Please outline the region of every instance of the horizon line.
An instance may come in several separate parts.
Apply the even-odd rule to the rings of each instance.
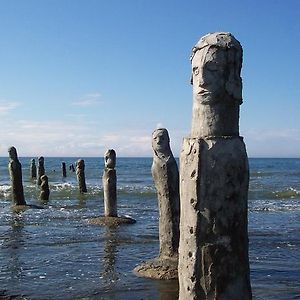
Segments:
[[[45,158],[102,158],[105,156],[45,156],[41,155],[41,156],[18,156],[18,158],[37,158],[43,156]],[[299,157],[285,156],[280,157],[276,156],[249,156],[248,159],[300,159],[300,155]],[[153,156],[117,156],[117,158],[153,158]],[[10,158],[7,156],[0,156],[0,158]],[[181,158],[178,156],[174,156],[174,158]]]

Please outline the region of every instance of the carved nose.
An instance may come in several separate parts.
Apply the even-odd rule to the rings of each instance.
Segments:
[[[200,76],[199,79],[199,86],[201,87],[205,87],[207,84],[207,80],[204,79],[204,76]]]
[[[203,77],[200,73],[199,75],[198,78],[198,86],[203,87],[205,84],[205,82]]]

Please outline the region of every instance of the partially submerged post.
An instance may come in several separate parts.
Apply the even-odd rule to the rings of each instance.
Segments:
[[[30,177],[31,179],[35,179],[37,176],[37,170],[35,162],[35,159],[31,159],[30,164]]]
[[[43,201],[48,201],[49,199],[50,190],[49,188],[48,177],[46,175],[42,175],[41,178],[41,184],[40,189],[41,187],[40,195],[40,199]]]
[[[102,216],[89,220],[89,223],[92,224],[103,225],[111,227],[118,226],[122,224],[133,224],[137,222],[134,219],[128,216],[118,216],[117,209],[117,179],[115,167],[116,165],[116,153],[114,149],[110,149],[105,152],[104,157],[104,162],[105,164],[102,179],[104,199],[104,216]]]
[[[79,159],[76,164],[76,171],[77,179],[79,187],[79,192],[82,193],[86,193],[87,191],[85,179],[85,164],[83,159]]]
[[[194,299],[222,299],[226,300],[251,299],[251,293],[248,252],[247,211],[247,200],[249,175],[247,154],[243,140],[239,135],[239,106],[242,102],[242,83],[240,75],[242,60],[242,49],[240,43],[229,33],[213,33],[205,36],[197,43],[192,52],[193,114],[191,136],[184,139],[180,159],[180,189],[181,205],[179,259],[178,273],[179,273],[179,300]]]
[[[178,253],[179,235],[179,221],[180,211],[179,188],[179,177],[177,164],[170,148],[168,131],[164,128],[161,128],[154,131],[152,135],[152,146],[154,154],[152,168],[152,174],[157,191],[159,212],[159,235],[160,247],[159,256],[152,260],[146,262],[136,268],[135,270],[139,275],[159,279],[170,279],[177,278]]]
[[[11,147],[8,149],[9,157],[9,161],[8,166],[10,177],[11,182],[12,198],[14,205],[26,205],[24,194],[22,179],[22,167],[20,162],[19,161],[16,149],[15,147]]]
[[[39,185],[40,187],[42,180],[41,182],[41,177],[45,174],[44,161],[44,157],[42,156],[38,158],[38,162],[37,175],[37,185]]]
[[[177,259],[178,255],[179,233],[180,202],[179,197],[179,176],[177,164],[170,148],[168,131],[165,128],[154,130],[152,137],[152,145],[154,154],[152,168],[152,174],[157,192],[158,197],[159,215],[159,221],[160,257],[174,257]]]
[[[69,170],[73,172],[75,172],[75,168],[73,164],[72,163],[69,167]]]
[[[116,152],[112,149],[110,149],[105,152],[104,159],[105,167],[103,173],[102,181],[103,185],[104,201],[104,215],[107,217],[117,217],[117,180],[115,167],[116,163]]]
[[[61,164],[62,173],[62,177],[66,178],[64,177],[68,176],[66,174],[66,164],[67,163],[63,162]]]

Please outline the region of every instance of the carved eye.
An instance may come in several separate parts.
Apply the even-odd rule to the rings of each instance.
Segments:
[[[193,67],[193,73],[194,75],[198,75],[199,73],[199,68],[197,67]]]

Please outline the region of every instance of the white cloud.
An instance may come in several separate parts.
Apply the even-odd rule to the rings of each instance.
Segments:
[[[0,115],[5,115],[19,106],[20,106],[20,103],[11,101],[1,100],[0,101]]]
[[[273,129],[247,130],[242,133],[248,152],[248,157],[299,157],[300,153],[300,130],[296,129],[282,128],[284,129]]]
[[[111,133],[108,135],[103,136],[102,141],[104,146],[108,149],[113,149],[122,156],[152,156],[151,139],[151,132],[144,131],[140,130],[124,130],[117,133]]]
[[[116,150],[118,156],[152,156],[151,136],[154,126],[150,129],[133,128],[122,128],[117,131],[110,131],[103,127],[102,121],[93,122],[87,118],[87,115],[81,114],[66,114],[64,120],[45,121],[29,120],[25,119],[21,120],[15,118],[8,113],[20,105],[16,102],[0,100],[0,116],[2,113],[2,118],[0,118],[0,156],[7,156],[7,150],[11,145],[17,148],[19,156],[74,156],[78,157],[93,156],[102,156],[107,149],[112,148]],[[84,96],[80,100],[73,104],[81,107],[99,104],[101,96],[100,93],[92,93]],[[170,131],[171,145],[174,155],[178,155],[182,140],[181,131]],[[157,126],[162,127],[161,122]]]
[[[59,155],[70,156],[75,155],[80,152],[81,147],[80,144],[86,141],[90,138],[93,138],[89,132],[88,124],[83,125],[75,122],[51,121],[40,122],[24,120],[8,122],[6,120],[0,122],[2,129],[0,133],[0,139],[6,142],[1,144],[0,151],[0,155],[6,155],[8,146],[14,145],[18,150],[20,156],[45,155],[43,156]]]
[[[264,141],[276,139],[284,139],[300,141],[300,130],[296,129],[284,128],[282,129],[267,129],[251,130],[247,130],[243,132],[243,135],[247,136],[253,140],[260,141]]]
[[[19,156],[27,156],[34,157],[42,155],[46,157],[49,156],[70,156],[81,157],[94,156],[102,157],[105,151],[112,148],[116,150],[118,156],[152,156],[151,137],[152,133],[152,129],[131,128],[121,129],[117,131],[110,131],[103,127],[102,121],[96,122],[86,121],[75,118],[61,121],[44,121],[16,120],[8,114],[0,119],[0,156],[7,156],[7,150],[11,145],[17,148]],[[242,132],[249,157],[299,157],[300,153],[300,131],[295,129],[283,129],[279,130],[250,130]],[[188,136],[188,132],[176,129],[168,128],[171,144],[171,148],[174,156],[178,156],[180,152],[183,137]]]
[[[111,133],[108,135],[103,136],[102,141],[103,145],[107,148],[112,148],[114,149],[123,156],[152,156],[152,130],[142,130],[136,129],[134,130],[123,130],[116,133]],[[174,130],[170,129],[169,131],[171,148],[174,156],[178,156],[181,148],[183,137],[187,135],[185,131],[179,130]]]
[[[91,94],[87,94],[82,97],[77,101],[73,102],[72,105],[77,106],[83,107],[87,107],[97,105],[103,102],[101,100],[100,102],[101,94],[99,93],[89,93]]]
[[[7,156],[7,149],[11,146],[16,146],[19,156],[74,156],[78,157],[93,156],[98,156],[102,157],[107,148],[114,148],[119,156],[152,156],[151,141],[151,132],[139,130],[126,130],[108,133],[102,128],[101,123],[76,121],[43,121],[45,122],[22,120],[16,121],[5,119],[7,120],[0,120],[0,126],[2,129],[0,132],[0,140],[3,141],[0,145],[0,156]]]

